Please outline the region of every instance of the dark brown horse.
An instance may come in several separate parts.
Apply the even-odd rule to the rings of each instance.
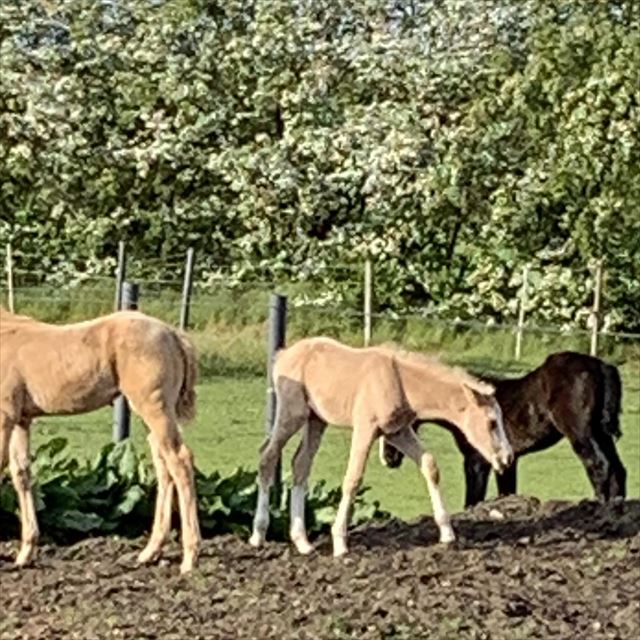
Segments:
[[[499,496],[516,493],[517,460],[520,456],[552,446],[564,437],[569,440],[573,449],[582,462],[598,499],[605,500],[626,496],[626,472],[616,450],[615,441],[621,434],[619,420],[622,393],[620,377],[617,368],[597,358],[573,352],[561,352],[549,356],[542,365],[521,378],[509,379],[483,378],[496,387],[496,396],[502,409],[505,429],[515,453],[513,464],[496,477]],[[465,506],[470,506],[485,499],[491,467],[475,451],[458,432],[443,421],[435,421],[452,432],[463,455],[466,484]],[[389,443],[381,439],[381,461],[393,469],[401,464],[403,455]],[[414,429],[418,429],[421,423],[415,422]]]

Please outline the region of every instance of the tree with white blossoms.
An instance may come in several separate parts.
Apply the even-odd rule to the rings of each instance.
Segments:
[[[323,301],[349,290],[328,266],[375,257],[377,304],[399,310],[426,308],[453,317],[512,318],[523,265],[531,264],[532,308],[537,319],[583,324],[591,296],[590,267],[597,258],[605,261],[611,327],[640,330],[640,13],[634,0],[391,0],[104,0],[24,0],[0,5],[0,242],[11,239],[16,250],[43,258],[24,258],[25,267],[96,273],[110,268],[118,239],[126,239],[136,256],[173,256],[195,245],[203,272],[224,268],[232,282],[250,278],[297,278],[313,272],[323,280]]]

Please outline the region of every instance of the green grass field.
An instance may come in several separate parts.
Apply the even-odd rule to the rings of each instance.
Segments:
[[[255,470],[258,458],[258,448],[264,436],[265,381],[260,377],[210,377],[199,386],[199,414],[195,422],[185,429],[185,438],[193,449],[198,467],[208,472],[214,469],[228,472],[239,466]],[[519,464],[519,492],[545,499],[579,499],[593,496],[582,465],[565,441],[548,450],[527,456]],[[371,488],[368,498],[379,500],[383,508],[404,519],[410,519],[431,511],[426,488],[414,465],[406,461],[399,470],[388,470],[381,465],[375,448],[370,458],[364,482]],[[41,443],[54,436],[68,437],[71,454],[81,457],[93,457],[103,445],[110,441],[112,416],[110,408],[95,413],[71,418],[42,418],[34,429],[33,450]],[[617,444],[628,472],[628,496],[640,497],[640,380],[636,367],[624,366],[623,371],[625,389],[622,422],[624,436]],[[447,507],[452,511],[461,510],[463,503],[464,482],[461,457],[450,435],[436,426],[428,425],[421,430],[421,437],[439,463]],[[311,482],[324,478],[332,486],[339,486],[345,470],[350,440],[350,430],[330,427],[326,434],[316,460]],[[136,418],[132,426],[132,437],[139,450],[146,451],[145,428]],[[295,437],[285,451],[285,473],[289,473],[289,460],[297,444]],[[493,480],[489,491],[495,495]]]
[[[190,334],[196,344],[203,381],[199,388],[199,418],[185,429],[185,438],[194,450],[197,466],[207,473],[215,469],[225,474],[240,466],[254,471],[258,463],[258,449],[264,437],[266,323],[269,295],[274,287],[254,284],[232,288],[222,284],[195,290],[191,309]],[[407,348],[441,355],[444,360],[467,367],[478,373],[517,375],[538,366],[550,352],[570,349],[586,353],[589,349],[589,332],[576,328],[566,333],[525,328],[522,361],[513,363],[514,331],[509,325],[463,327],[450,320],[409,315],[396,318],[376,316],[374,326],[375,343],[393,342]],[[640,342],[629,337],[601,335],[599,345],[601,358],[620,365],[624,381],[622,426],[624,435],[617,445],[628,472],[628,496],[640,497]],[[318,308],[303,301],[317,297],[321,290],[313,283],[283,283],[277,290],[288,295],[287,341],[310,335],[328,335],[353,345],[362,344],[362,323],[358,295],[336,308]],[[50,322],[69,322],[87,319],[109,311],[113,303],[113,284],[98,280],[71,289],[48,286],[22,287],[16,291],[17,311]],[[584,469],[566,441],[548,450],[528,456],[519,462],[519,492],[545,499],[577,499],[593,497]],[[406,461],[398,471],[382,467],[376,449],[372,452],[364,482],[370,489],[369,498],[378,500],[383,509],[408,520],[430,511],[427,489],[413,464]],[[90,459],[111,439],[112,417],[110,408],[92,414],[70,418],[42,418],[34,430],[34,448],[54,435],[68,438],[72,455]],[[449,433],[429,424],[421,429],[421,437],[439,463],[447,506],[452,512],[462,509],[464,486],[462,459]],[[345,470],[350,440],[350,430],[328,429],[314,466],[312,482],[323,478],[332,486],[339,486]],[[175,324],[179,314],[179,287],[142,282],[141,310]],[[140,452],[147,452],[144,426],[134,419],[132,437]],[[289,473],[289,460],[298,442],[295,437],[285,452],[285,473]],[[529,319],[534,325],[541,320],[533,314]],[[488,495],[496,495],[492,479]]]

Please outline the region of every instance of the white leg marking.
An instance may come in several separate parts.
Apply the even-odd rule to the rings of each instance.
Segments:
[[[451,525],[449,515],[445,507],[439,485],[439,475],[435,461],[431,455],[426,452],[412,428],[405,428],[389,438],[393,445],[418,465],[426,481],[430,496],[435,520],[440,532],[440,542],[449,543],[455,541],[455,534]]]
[[[384,455],[385,443],[384,435],[379,438],[379,451],[378,449],[379,457],[380,461],[383,466],[387,467],[388,465]]]
[[[342,487],[342,495],[335,521],[332,527],[333,549],[334,557],[339,557],[347,553],[347,526],[353,500],[356,494],[364,472],[368,456],[376,434],[369,426],[361,427],[354,425],[348,464]]]
[[[439,528],[440,534],[440,542],[447,544],[455,541],[455,534],[451,525],[449,515],[445,507],[439,485],[433,482],[428,466],[429,454],[423,454],[421,461],[421,469],[423,474],[426,479],[431,499],[434,516],[434,519]]]
[[[339,557],[345,555],[348,550],[346,541],[347,535],[347,527],[348,519],[351,503],[351,492],[343,492],[343,493],[332,529],[333,553],[334,557]]]
[[[265,541],[267,528],[269,523],[269,488],[265,488],[260,486],[259,490],[255,518],[254,516],[253,531],[249,541],[252,546],[258,547]]]
[[[291,492],[290,517],[291,521],[290,536],[300,554],[307,555],[313,551],[313,547],[309,542],[307,536],[305,522],[305,487],[300,485],[293,485]]]

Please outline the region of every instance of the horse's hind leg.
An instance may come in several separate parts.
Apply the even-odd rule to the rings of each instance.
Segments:
[[[605,455],[602,450],[594,439],[590,437],[571,439],[571,444],[575,452],[581,460],[584,466],[590,481],[599,500],[607,500],[609,492],[608,483],[610,465]]]
[[[608,476],[605,482],[606,486],[606,499],[622,498],[626,498],[626,471],[622,462],[617,452],[613,437],[608,434],[600,434],[596,440],[607,459],[609,464],[609,471]]]
[[[259,465],[258,478],[258,496],[256,510],[253,523],[253,532],[248,542],[253,546],[258,547],[264,542],[269,522],[269,499],[270,489],[275,477],[275,473],[283,448],[291,437],[306,424],[309,416],[309,411],[303,389],[299,383],[286,380],[278,380],[277,385],[276,418],[273,432],[268,440],[262,445]]]
[[[309,554],[313,549],[307,538],[305,522],[305,497],[308,479],[314,458],[317,452],[327,424],[315,416],[311,416],[305,429],[300,443],[292,461],[293,473],[293,486],[291,492],[290,515],[290,536],[300,554]]]
[[[153,525],[149,541],[144,550],[139,555],[138,560],[141,564],[155,561],[160,555],[162,546],[168,536],[171,526],[174,485],[154,434],[150,433],[148,437],[157,480],[157,492]]]
[[[0,410],[0,473],[2,472],[9,462],[9,446],[11,431],[13,423],[5,413]]]
[[[435,521],[440,531],[440,542],[449,543],[455,540],[455,535],[451,525],[449,515],[445,508],[439,485],[439,471],[435,460],[432,455],[426,452],[414,431],[408,426],[396,433],[386,436],[393,445],[417,464],[427,483],[428,489],[430,494]]]
[[[148,409],[140,406],[139,413],[147,425],[158,448],[158,453],[164,461],[167,470],[177,490],[181,523],[183,551],[183,559],[181,565],[181,572],[186,573],[196,566],[201,538],[198,519],[194,477],[193,458],[191,451],[182,441],[175,417],[156,407]],[[157,531],[161,532],[163,528],[167,526],[164,521],[158,524]]]
[[[21,547],[16,560],[16,565],[21,566],[27,565],[32,559],[39,535],[35,505],[32,492],[29,464],[29,423],[25,424],[16,424],[11,431],[9,443],[9,465],[13,483],[18,496],[21,518]]]

